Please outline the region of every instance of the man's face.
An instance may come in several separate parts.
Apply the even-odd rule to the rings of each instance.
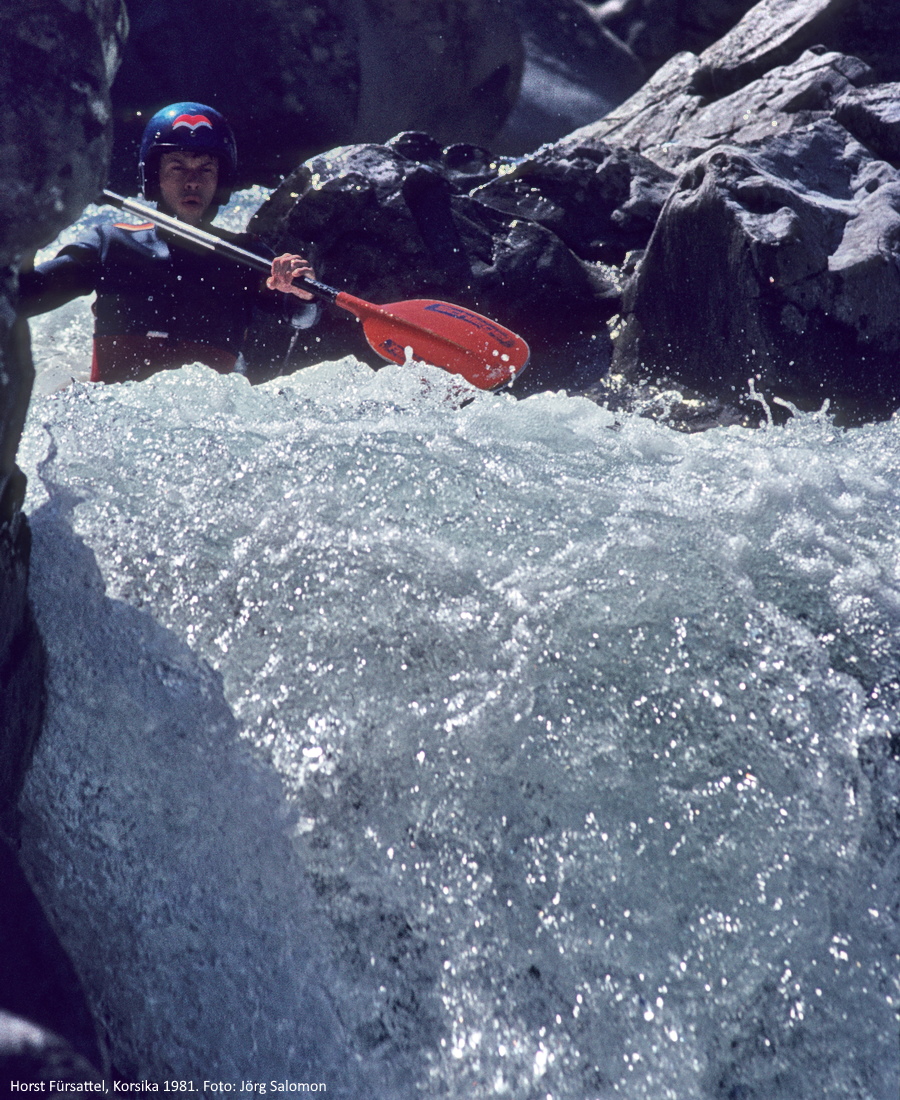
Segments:
[[[218,184],[218,162],[216,157],[209,154],[178,151],[164,152],[160,160],[159,179],[161,197],[166,206],[180,219],[191,225],[199,225],[215,196]]]

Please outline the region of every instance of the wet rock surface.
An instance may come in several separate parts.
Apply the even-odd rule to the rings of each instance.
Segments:
[[[748,393],[749,380],[770,397],[815,409],[828,399],[849,422],[890,414],[900,402],[895,376],[900,290],[896,257],[897,156],[894,84],[879,83],[873,69],[857,58],[816,47],[789,64],[777,66],[738,90],[712,101],[696,91],[702,60],[684,54],[664,66],[629,104],[577,134],[579,140],[622,143],[681,175],[623,297],[621,329],[613,359],[613,374],[627,379],[680,384],[746,408],[758,404]]]
[[[760,391],[812,410],[827,401],[838,404],[849,418],[868,418],[897,407],[900,393],[895,370],[900,343],[898,284],[894,248],[900,232],[900,174],[889,165],[875,160],[835,122],[822,119],[801,135],[790,133],[751,151],[720,146],[692,163],[680,178],[662,214],[646,254],[624,297],[625,329],[616,349],[616,367],[631,376],[665,376],[724,397],[742,398],[752,381]]]

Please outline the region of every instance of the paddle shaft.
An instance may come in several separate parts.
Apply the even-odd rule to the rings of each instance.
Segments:
[[[271,262],[265,258],[222,239],[207,231],[184,222],[135,200],[104,190],[101,195],[108,204],[150,221],[176,236],[210,250],[223,257],[249,266],[267,274],[271,274]],[[341,292],[319,281],[307,278],[295,279],[295,284],[328,302],[335,302]]]

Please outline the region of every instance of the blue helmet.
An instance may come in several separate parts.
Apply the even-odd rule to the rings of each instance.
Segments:
[[[228,201],[236,181],[237,157],[235,138],[230,126],[222,115],[211,107],[196,102],[186,101],[166,106],[154,114],[145,127],[140,148],[139,166],[141,193],[146,200],[157,200],[159,196],[159,163],[163,153],[176,150],[211,154],[217,157],[219,167],[218,186],[213,212]]]

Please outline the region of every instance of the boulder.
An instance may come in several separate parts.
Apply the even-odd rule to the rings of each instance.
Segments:
[[[878,157],[900,167],[900,83],[889,83],[866,87],[849,89],[834,102],[834,118]]]
[[[520,394],[540,388],[581,388],[607,368],[610,348],[604,321],[619,310],[620,285],[614,263],[647,242],[672,177],[639,155],[563,141],[515,164],[492,156],[481,148],[459,144],[445,148],[423,133],[404,133],[384,146],[350,146],[313,159],[278,189],[250,225],[276,249],[309,254],[319,277],[376,303],[426,297],[448,299],[487,314],[524,335],[532,348],[532,363],[515,386]],[[350,353],[381,366],[349,316],[330,309],[317,328],[298,334],[293,349],[277,369],[284,371]],[[276,354],[266,321],[251,337],[251,377],[262,377]]]
[[[0,209],[0,268],[11,263],[18,255],[51,242],[97,194],[105,179],[112,137],[109,86],[128,27],[123,0],[31,0],[26,6],[7,5],[0,9]]]
[[[678,53],[686,51],[703,56],[703,81],[708,91],[721,95],[762,74],[774,65],[789,63],[814,44],[859,57],[872,67],[881,81],[900,79],[900,29],[893,0],[764,0],[752,6],[747,0],[692,0],[688,3],[671,4],[668,0],[607,0],[592,6],[597,18],[631,49],[651,73]]]
[[[893,84],[879,84],[872,68],[859,59],[815,46],[789,64],[776,66],[738,90],[712,99],[697,89],[709,81],[711,51],[699,58],[683,53],[664,65],[635,97],[602,120],[570,136],[584,146],[616,144],[638,152],[661,167],[681,172],[641,261],[635,263],[623,299],[623,314],[616,330],[613,377],[630,383],[685,387],[715,401],[760,408],[748,395],[748,378],[762,392],[805,408],[818,408],[827,398],[847,420],[891,414],[900,402],[900,391],[894,382],[900,302],[894,255],[898,125]],[[594,394],[606,400],[608,384]]]
[[[848,0],[761,0],[726,34],[702,53],[699,66],[692,79],[692,89],[702,95],[719,97],[740,89],[778,65],[790,63],[808,48],[822,42],[827,36],[837,16],[846,6]]]
[[[122,190],[134,190],[136,149],[148,113],[169,102],[189,98],[209,103],[222,111],[235,128],[244,183],[275,184],[311,154],[350,142],[383,141],[401,129],[427,129],[442,141],[486,141],[498,131],[517,97],[523,61],[521,36],[507,0],[467,0],[449,5],[433,0],[267,0],[248,5],[240,0],[200,0],[187,6],[174,0],[130,0],[131,34],[112,93],[118,122],[112,180]]]
[[[871,85],[875,78],[871,68],[856,58],[818,48],[805,52],[791,64],[778,66],[740,90],[712,100],[696,91],[697,74],[701,71],[701,60],[689,54],[678,55],[660,69],[637,95],[598,122],[574,132],[572,139],[588,145],[595,142],[610,143],[633,150],[669,170],[681,168],[694,158],[722,144],[755,145],[791,131],[804,132],[816,119],[834,114],[838,100],[847,93]]]
[[[5,703],[0,719],[0,745],[4,749],[0,781],[0,811],[9,809],[34,736],[40,677],[36,672],[39,650],[27,612],[25,596],[30,541],[21,508],[26,484],[14,461],[33,382],[27,327],[15,317],[17,272],[24,255],[48,243],[81,212],[103,184],[111,143],[109,87],[127,26],[122,0],[35,0],[24,10],[0,10],[0,85],[3,107],[0,111],[0,604],[4,609],[0,631],[0,685]]]
[[[0,835],[14,836],[17,825],[15,803],[42,722],[44,651],[26,598],[31,534],[22,510],[26,481],[14,463],[34,378],[27,326],[15,318],[18,267],[36,249],[50,242],[94,198],[105,181],[112,136],[109,87],[128,25],[122,0],[35,0],[0,10],[0,278],[0,609]],[[93,1030],[78,991],[68,981],[72,973],[18,867],[11,849],[0,841],[0,953],[3,957],[0,1006],[53,1027],[78,1043]],[[51,1063],[64,1072],[56,1057],[63,1044],[8,1016],[0,1029],[0,1058],[5,1068],[25,1076]],[[98,1052],[95,1036],[83,1046],[88,1057]]]
[[[665,385],[672,381],[738,404],[752,400],[751,388],[778,402],[815,410],[828,400],[846,422],[888,415],[900,405],[900,382],[895,368],[900,354],[900,273],[896,261],[900,232],[900,171],[875,158],[833,119],[823,118],[750,147],[718,146],[689,165],[679,179],[661,215],[646,252],[624,296],[622,333],[616,347],[613,372]]]

